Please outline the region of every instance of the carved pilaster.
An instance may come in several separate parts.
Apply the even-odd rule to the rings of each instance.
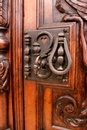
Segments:
[[[6,36],[7,30],[8,30],[9,22],[9,13],[8,9],[9,5],[8,7],[9,0],[0,0],[0,92],[4,92],[4,91],[8,90],[9,87],[8,86],[9,72],[9,62],[7,58],[6,59],[6,54],[8,50],[9,46],[9,40]]]
[[[7,107],[8,109],[7,93],[3,93],[4,92],[8,90],[9,88],[9,62],[7,57],[7,53],[9,48],[9,40],[6,35],[9,25],[9,0],[0,0],[0,93],[1,93],[3,94],[0,94],[0,129],[3,130],[10,130],[6,128],[8,128],[8,114]],[[2,114],[3,112],[3,116]]]

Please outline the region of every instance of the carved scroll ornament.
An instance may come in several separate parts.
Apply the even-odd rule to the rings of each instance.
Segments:
[[[7,91],[9,87],[8,86],[9,72],[9,62],[5,55],[6,55],[7,52],[9,47],[9,40],[5,34],[6,34],[9,24],[9,4],[8,6],[9,0],[0,0],[0,92],[2,92]]]
[[[81,107],[79,108],[76,100],[72,97],[68,95],[63,95],[65,96],[62,96],[57,99],[56,106],[56,112],[58,117],[60,117],[61,121],[67,125],[74,127],[83,127],[81,126],[86,125],[87,121],[87,99],[85,100],[81,103]]]
[[[77,13],[78,14],[74,14],[74,13],[69,11],[64,8],[63,7],[61,3],[61,0],[56,0],[56,7],[61,13],[65,13],[66,14],[63,19],[63,21],[74,21],[79,22],[80,28],[79,26],[80,31],[79,35],[80,34],[79,38],[80,36],[80,43],[82,48],[83,62],[86,67],[87,65],[87,45],[84,34],[84,27],[83,29],[84,24],[84,20],[87,21],[87,0],[65,0],[67,3],[75,9],[76,9]]]
[[[42,79],[48,78],[51,74],[51,70],[49,68],[49,64],[48,66],[47,59],[48,55],[51,50],[52,45],[53,43],[53,39],[52,35],[48,32],[46,31],[44,31],[39,34],[38,35],[36,39],[38,39],[38,36],[39,38],[42,34],[43,36],[41,38],[42,42],[45,43],[46,36],[43,35],[47,35],[50,39],[50,43],[47,49],[36,58],[34,65],[34,74],[38,76],[40,78],[44,78]],[[44,71],[44,74],[40,73],[40,71]],[[44,68],[45,66],[45,70]]]

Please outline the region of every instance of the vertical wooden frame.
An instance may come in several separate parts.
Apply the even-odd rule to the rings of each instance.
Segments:
[[[37,110],[37,87],[36,83],[31,81],[29,82],[25,80],[24,81],[24,113],[25,125],[25,129],[28,130],[34,130],[38,129],[36,128],[37,126],[37,112],[36,114]],[[37,17],[36,14],[37,10],[36,12],[37,9],[36,8],[37,0],[31,0],[33,1],[29,0],[25,0],[24,3],[24,31],[29,29],[30,30],[35,30],[37,28],[36,21]]]
[[[22,61],[22,50],[23,34],[23,5],[24,7],[23,2],[23,0],[14,0],[12,1],[11,2],[11,37],[12,41],[11,39],[12,44],[11,49],[12,58],[11,60],[12,72],[12,76],[11,80],[12,82],[11,86],[13,87],[13,106],[14,106],[13,110],[14,114],[13,112],[14,120],[14,130],[24,130],[24,126],[23,111],[23,78],[22,73],[23,69],[22,64],[23,66]]]
[[[87,81],[85,81],[87,78],[85,70],[83,66],[82,65],[82,57],[80,48],[79,43],[79,36],[78,38],[79,32],[78,25],[76,24],[77,25],[73,28],[72,26],[72,29],[76,29],[76,33],[75,31],[70,32],[72,33],[75,32],[74,36],[76,36],[76,39],[74,43],[76,42],[76,46],[74,48],[76,47],[75,54],[74,53],[74,52],[72,49],[73,47],[70,48],[71,52],[72,53],[75,60],[73,75],[73,78],[76,81],[72,83],[72,81],[72,79],[70,79],[70,84],[71,82],[72,84],[72,89],[76,91],[71,91],[71,89],[69,92],[65,91],[65,93],[62,92],[62,88],[59,95],[59,91],[56,87],[55,89],[55,92],[52,92],[51,89],[44,89],[44,94],[43,91],[43,86],[38,87],[37,83],[29,81],[24,81],[25,85],[24,90],[24,101],[25,117],[24,115],[25,121],[25,129],[29,129],[34,130],[39,128],[44,129],[42,125],[43,116],[41,112],[40,115],[37,115],[37,112],[38,114],[40,109],[43,113],[42,109],[44,109],[44,113],[46,115],[48,115],[48,110],[46,110],[47,105],[47,103],[51,102],[53,109],[54,112],[55,110],[55,108],[53,107],[55,104],[57,99],[58,99],[62,96],[64,97],[62,98],[66,98],[65,94],[68,94],[72,96],[66,96],[71,99],[73,98],[71,97],[75,98],[77,103],[78,101],[78,105],[77,110],[75,107],[75,110],[76,112],[81,111],[82,116],[84,116],[84,111],[82,111],[82,107],[86,111],[86,115],[87,113],[87,98],[85,97],[86,93],[85,88],[86,90],[86,87]],[[27,2],[26,7],[27,5],[27,9],[25,6],[25,25],[24,23],[25,28],[23,29],[33,30],[40,27],[41,29],[41,27],[45,28],[47,23],[48,24],[50,24],[48,22],[49,16],[46,23],[46,18],[43,17],[47,15],[45,14],[44,16],[44,10],[46,14],[46,12],[44,8],[44,1],[45,1],[45,5],[46,4],[46,0],[30,0],[24,0]],[[52,126],[54,128],[51,128],[50,122],[51,116],[51,111],[49,114],[49,117],[47,116],[45,121],[45,117],[44,120],[47,124],[46,129],[60,129],[59,124]],[[53,22],[55,25],[58,21],[60,25],[60,19],[62,15],[63,14],[57,13],[57,9],[56,11],[52,14],[56,16],[53,16]],[[78,120],[82,123],[80,124],[83,125],[85,121],[84,119],[82,120],[81,121],[82,117],[80,118],[78,114],[77,116]],[[40,102],[39,97],[44,103],[46,102],[45,106],[43,103],[39,106]],[[52,96],[54,96],[53,98],[58,98],[55,100],[54,100],[54,104],[51,101],[53,101]],[[56,19],[57,14],[60,14],[59,17],[60,15],[59,19]],[[50,112],[51,110],[51,106],[47,108],[49,108]],[[56,0],[53,0],[53,4],[54,4]],[[78,124],[77,122],[77,126],[81,126]],[[39,122],[40,117],[42,118]],[[46,10],[48,9],[46,5]],[[66,128],[61,128],[62,130]],[[37,25],[36,22],[36,18],[37,20]],[[49,118],[49,122],[48,123],[48,118]],[[56,9],[54,6],[54,10]],[[48,99],[50,99],[52,100],[50,101]],[[49,1],[50,3],[50,0],[47,1],[47,2]],[[72,73],[69,74],[72,75]],[[41,90],[38,89],[42,88],[41,89]],[[38,97],[38,99],[35,98]],[[87,127],[87,126],[85,127],[86,129]],[[37,3],[37,8],[36,6]],[[67,25],[69,24],[68,22]],[[71,76],[69,77],[72,78]],[[58,94],[54,94],[57,93],[58,93]],[[43,100],[44,97],[44,102]],[[87,115],[86,116],[84,117],[87,117]],[[36,13],[37,11],[37,15]],[[39,13],[39,17],[38,15]],[[48,25],[46,26],[48,27]],[[75,73],[75,77],[74,75]],[[63,93],[64,95],[62,95]],[[44,106],[44,108],[42,107]],[[74,119],[73,121],[75,121]],[[73,129],[72,127],[71,129]],[[46,96],[43,96],[44,95]],[[45,98],[46,97],[48,98]],[[22,103],[22,100],[21,101]]]

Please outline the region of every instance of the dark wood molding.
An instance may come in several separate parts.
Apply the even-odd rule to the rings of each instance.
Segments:
[[[56,8],[55,3],[56,5],[56,0],[31,0],[24,0],[24,9],[25,13],[24,20],[24,28],[25,32],[24,37],[24,72],[25,76],[24,83],[24,112],[25,128],[26,130],[30,129],[32,130],[45,129],[43,130],[48,129],[53,130],[51,129],[66,130],[75,130],[79,129],[80,130],[84,129],[83,130],[87,129],[87,87],[86,89],[87,83],[87,68],[85,62],[86,64],[86,58],[87,28],[87,20],[86,14],[87,16],[86,8],[87,4],[86,0],[57,0],[57,2],[60,2],[58,6],[58,8]],[[56,83],[54,79],[48,81],[48,79],[41,79],[42,77],[38,74],[42,74],[41,66],[42,66],[41,62],[46,63],[45,66],[46,66],[48,62],[42,62],[42,60],[39,56],[41,55],[42,46],[41,46],[40,42],[36,43],[37,41],[36,36],[40,33],[36,33],[34,38],[29,32],[31,31],[34,36],[34,31],[38,31],[37,32],[42,30],[47,31],[47,29],[51,29],[53,30],[59,28],[60,26],[62,31],[62,27],[67,27],[71,26],[68,32],[69,34],[67,38],[68,42],[69,49],[72,60],[72,64],[69,72],[66,85],[60,83]],[[30,75],[32,77],[33,73],[34,71],[35,81],[34,79],[30,79]],[[44,40],[42,37],[41,43],[45,43],[46,38],[46,36]],[[54,64],[53,68],[54,67],[58,69],[56,66],[51,59],[50,63]],[[78,3],[80,4],[80,7],[75,8]],[[50,69],[55,75],[55,71],[54,73],[51,65]],[[53,75],[55,79],[57,79],[55,77],[60,78],[60,77]],[[57,50],[55,54],[57,56],[58,52]],[[62,53],[60,57],[64,58]],[[86,11],[82,13],[80,9],[84,11]],[[29,36],[31,37],[31,41],[29,40]],[[31,53],[27,53],[30,49]],[[52,56],[50,52],[49,57]],[[83,4],[82,5],[79,3],[83,2]],[[47,44],[46,46],[46,52],[47,50]],[[43,61],[45,61],[45,58],[43,58]],[[31,72],[29,69],[31,66]],[[58,50],[60,48],[58,47],[57,47]],[[84,8],[83,10],[83,6],[84,4]],[[55,42],[56,44],[57,46],[57,42]],[[55,45],[52,47],[55,47],[56,49]],[[36,60],[32,59],[35,58]],[[69,3],[72,2],[72,4]],[[57,32],[58,34],[58,29]],[[85,39],[85,44],[84,42]],[[30,41],[31,43],[28,42]],[[47,54],[48,56],[48,51]],[[34,62],[34,67],[33,65]],[[45,77],[48,78],[50,77]],[[40,76],[40,80],[39,79]]]

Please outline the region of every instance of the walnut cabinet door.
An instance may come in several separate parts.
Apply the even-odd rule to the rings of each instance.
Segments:
[[[86,89],[87,85],[86,75],[87,59],[87,47],[86,42],[87,42],[86,38],[87,32],[86,30],[87,26],[87,8],[86,10],[87,3],[86,1],[64,0],[33,0],[32,1],[28,0],[24,0],[24,34],[23,51],[23,63],[24,93],[24,98],[23,102],[24,106],[24,112],[25,130],[87,130],[87,93]]]
[[[25,129],[28,130],[87,130],[87,93],[86,89],[87,85],[86,75],[87,59],[87,42],[86,38],[87,34],[87,10],[86,8],[87,4],[86,0],[82,1],[82,0],[36,0],[24,0],[24,38],[23,49],[24,73],[23,71],[24,77],[24,109]]]
[[[0,0],[0,130],[87,130],[87,0]]]

